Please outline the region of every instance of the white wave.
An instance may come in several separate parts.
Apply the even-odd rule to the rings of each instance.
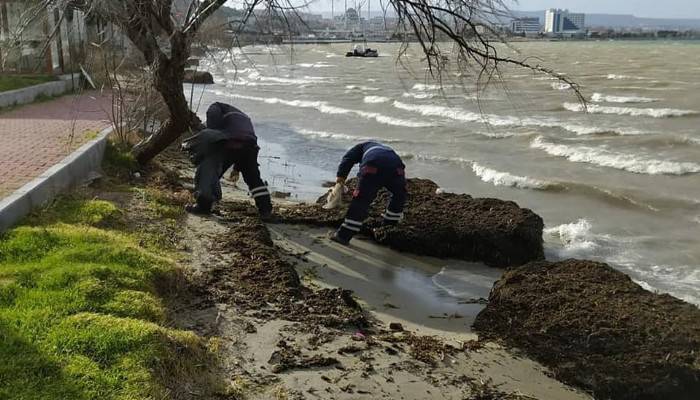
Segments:
[[[608,263],[617,269],[629,275],[634,281],[645,289],[654,292],[660,291],[669,293],[691,303],[700,304],[700,297],[697,289],[700,284],[700,271],[691,266],[685,265],[669,266],[649,265],[642,249],[646,247],[645,241],[649,238],[641,237],[623,237],[604,234],[594,232],[592,224],[586,219],[579,219],[578,221],[544,229],[543,234],[545,245],[545,253],[548,258],[556,261],[570,258],[587,259]]]
[[[364,101],[365,103],[370,104],[376,104],[389,102],[391,99],[387,97],[377,96],[365,96]]]
[[[346,141],[367,141],[371,140],[386,143],[390,143],[405,142],[399,139],[385,138],[375,138],[363,136],[356,136],[347,134],[324,131],[311,130],[307,129],[298,129],[299,133],[305,136],[316,138],[326,139],[330,139]]]
[[[475,162],[471,165],[474,172],[482,181],[493,184],[496,186],[504,186],[525,189],[545,190],[551,188],[561,186],[554,182],[550,182],[522,176],[513,175],[507,172],[503,172],[488,168]]]
[[[248,75],[248,80],[254,82],[256,81],[261,82],[272,82],[277,83],[283,85],[298,85],[317,84],[327,82],[328,78],[323,77],[309,76],[305,76],[301,78],[277,77],[273,77],[261,75],[259,72],[255,71]]]
[[[418,93],[406,92],[402,94],[402,97],[408,98],[421,99],[431,99],[433,98],[437,95],[433,93]]]
[[[531,147],[543,150],[549,154],[555,156],[563,157],[573,162],[588,163],[600,166],[613,168],[635,173],[653,175],[682,175],[700,172],[700,164],[689,162],[678,162],[648,158],[640,155],[615,152],[601,148],[582,146],[572,146],[548,142],[541,136],[539,136],[531,142]]]
[[[656,118],[661,118],[678,117],[698,114],[698,111],[688,110],[684,110],[664,108],[641,108],[619,107],[610,107],[591,104],[586,107],[584,105],[576,103],[564,103],[563,107],[570,111],[579,112],[587,111],[591,113],[600,114],[631,115],[629,116],[644,116]]]
[[[314,63],[301,63],[293,65],[298,67],[305,68],[331,68],[336,67],[336,65],[328,64],[324,62],[318,62]]]
[[[534,133],[527,133],[505,132],[499,132],[483,131],[473,132],[473,133],[478,135],[496,139],[503,139],[508,138],[526,136],[530,136]]]
[[[581,219],[572,223],[559,225],[551,228],[544,229],[543,234],[545,243],[554,248],[555,257],[561,259],[590,256],[599,245],[596,241],[596,237],[591,233],[592,225],[587,219]]]
[[[379,88],[366,86],[360,85],[348,85],[345,87],[347,90],[351,90],[370,91],[377,91],[382,90]]]
[[[400,156],[409,159],[415,159],[425,161],[444,163],[470,164],[474,161],[461,157],[450,157],[435,155],[418,154],[404,153],[402,156],[402,153],[399,153]]]
[[[608,80],[642,80],[649,79],[644,77],[626,75],[616,74],[608,74],[607,77]]]
[[[555,90],[560,90],[562,91],[572,89],[572,87],[570,84],[563,82],[553,82],[551,85],[551,87]]]
[[[641,132],[630,129],[606,128],[586,126],[568,123],[552,119],[528,117],[524,118],[520,118],[512,116],[504,116],[488,114],[479,114],[465,110],[460,108],[421,104],[410,104],[397,101],[394,101],[393,106],[399,109],[407,111],[416,112],[425,116],[436,116],[464,122],[481,122],[500,127],[531,127],[560,128],[581,135],[588,135],[606,133],[613,133],[623,135],[641,134]]]
[[[590,101],[600,103],[598,102],[619,103],[648,103],[660,101],[660,99],[654,98],[645,97],[637,96],[612,96],[606,95],[599,93],[594,93]]]
[[[416,83],[412,88],[413,91],[423,92],[428,91],[438,91],[446,89],[454,88],[457,86],[450,84],[447,85],[443,84],[428,84]]]
[[[481,121],[484,117],[479,114],[463,110],[464,109],[432,105],[427,105],[409,104],[397,101],[394,101],[393,106],[402,110],[416,112],[426,116],[434,116],[443,117],[459,121],[472,122]]]
[[[634,86],[612,86],[614,87],[610,87],[610,89],[623,90],[648,91],[664,91],[673,90],[673,88],[663,87],[656,87]]]
[[[265,86],[279,86],[279,83],[268,82],[250,81],[243,78],[238,78],[234,80],[230,79],[226,79],[226,87],[231,88],[238,86],[248,86],[252,87]]]
[[[263,102],[267,104],[280,104],[292,107],[306,108],[315,109],[321,113],[335,115],[352,114],[367,119],[376,121],[383,124],[396,126],[416,128],[433,126],[432,123],[401,119],[383,115],[379,113],[343,108],[331,105],[324,101],[294,100],[288,100],[271,97],[267,98],[215,91],[214,93],[231,97],[254,101]]]
[[[251,68],[245,68],[241,69],[228,69],[224,72],[227,74],[231,74],[235,75],[238,74],[242,74],[249,73],[255,71],[255,69]]]

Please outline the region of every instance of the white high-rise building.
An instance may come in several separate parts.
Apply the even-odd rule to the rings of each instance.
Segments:
[[[545,32],[554,34],[559,33],[574,33],[583,32],[585,29],[585,14],[581,13],[571,13],[567,10],[555,9],[547,9],[545,16]]]

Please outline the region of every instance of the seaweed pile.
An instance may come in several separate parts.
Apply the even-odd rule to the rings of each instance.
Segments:
[[[635,283],[626,275],[605,264],[591,261],[568,260],[560,262],[535,262],[506,272],[493,288],[487,307],[478,315],[473,327],[480,333],[480,340],[500,339],[509,345],[522,349],[530,356],[550,367],[558,379],[591,391],[600,399],[697,399],[700,392],[700,309],[670,295],[651,293]]]
[[[352,297],[351,291],[340,289],[323,289],[314,291],[302,285],[293,265],[282,257],[279,250],[275,248],[268,231],[258,219],[246,217],[237,222],[232,222],[228,233],[214,251],[226,252],[232,255],[232,260],[228,266],[211,268],[200,283],[203,290],[215,301],[235,304],[245,310],[253,310],[258,315],[265,318],[279,317],[292,321],[306,322],[331,327],[361,327],[367,325],[365,313]]]
[[[439,193],[437,184],[429,180],[413,178],[408,180],[407,186],[409,194],[404,220],[397,227],[383,227],[381,216],[391,195],[386,190],[382,190],[373,204],[369,219],[365,223],[364,232],[379,243],[400,251],[423,255],[483,262],[490,266],[499,267],[518,266],[544,257],[542,240],[543,220],[531,210],[521,208],[514,202],[488,198],[473,198],[467,195]],[[281,222],[319,226],[337,227],[343,220],[347,207],[327,210],[320,207],[325,201],[325,195],[315,205],[305,204],[286,206],[280,209]],[[351,192],[357,180],[349,180],[348,185]],[[350,199],[348,194],[344,202],[346,206]]]

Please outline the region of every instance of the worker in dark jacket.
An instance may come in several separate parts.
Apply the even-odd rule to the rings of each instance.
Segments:
[[[233,106],[218,102],[211,105],[207,111],[206,128],[184,142],[182,148],[190,153],[190,158],[197,167],[195,175],[195,191],[196,205],[188,205],[187,211],[198,214],[209,214],[214,202],[221,200],[222,196],[220,180],[224,173],[233,165],[236,170],[240,172],[249,188],[250,195],[254,200],[261,216],[265,218],[270,216],[272,209],[270,194],[266,184],[261,178],[257,160],[259,149],[254,129],[251,120],[244,112]]]
[[[336,232],[331,234],[330,239],[339,243],[347,245],[353,236],[360,231],[364,220],[367,218],[371,204],[376,197],[379,190],[385,187],[391,194],[391,199],[383,216],[385,225],[391,225],[398,224],[402,217],[407,195],[406,190],[405,167],[401,159],[392,148],[374,141],[367,141],[359,144],[350,149],[344,156],[337,171],[337,184],[344,184],[351,170],[355,164],[359,164],[358,183],[343,224]]]

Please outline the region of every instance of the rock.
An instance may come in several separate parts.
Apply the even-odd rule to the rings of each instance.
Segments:
[[[214,80],[212,74],[206,71],[185,70],[184,83],[205,84],[213,84]]]
[[[477,317],[473,327],[479,332],[480,339],[501,339],[507,344],[520,349],[550,368],[558,379],[594,393],[597,399],[664,399],[684,400],[696,399],[700,389],[700,308],[666,294],[651,293],[633,282],[629,277],[605,264],[590,261],[568,260],[559,262],[534,262],[506,272],[493,288],[486,308]]]
[[[401,323],[393,322],[389,324],[389,326],[390,330],[395,331],[402,331],[404,330],[402,325]]]
[[[516,266],[544,258],[542,239],[543,220],[531,210],[521,208],[513,202],[487,198],[474,198],[470,196],[448,193],[435,194],[439,186],[430,180],[413,178],[408,180],[409,199],[405,211],[405,219],[396,227],[381,227],[383,213],[389,198],[389,192],[382,190],[373,204],[369,219],[365,223],[364,232],[378,242],[400,251],[445,258],[457,258],[469,261],[480,261],[495,267]],[[302,205],[288,208],[281,213],[282,222],[337,227],[342,223],[351,195],[346,193],[344,205],[336,209],[324,210],[320,205],[325,203],[325,196],[320,198],[317,205]],[[356,183],[354,179],[348,182],[350,194]]]

